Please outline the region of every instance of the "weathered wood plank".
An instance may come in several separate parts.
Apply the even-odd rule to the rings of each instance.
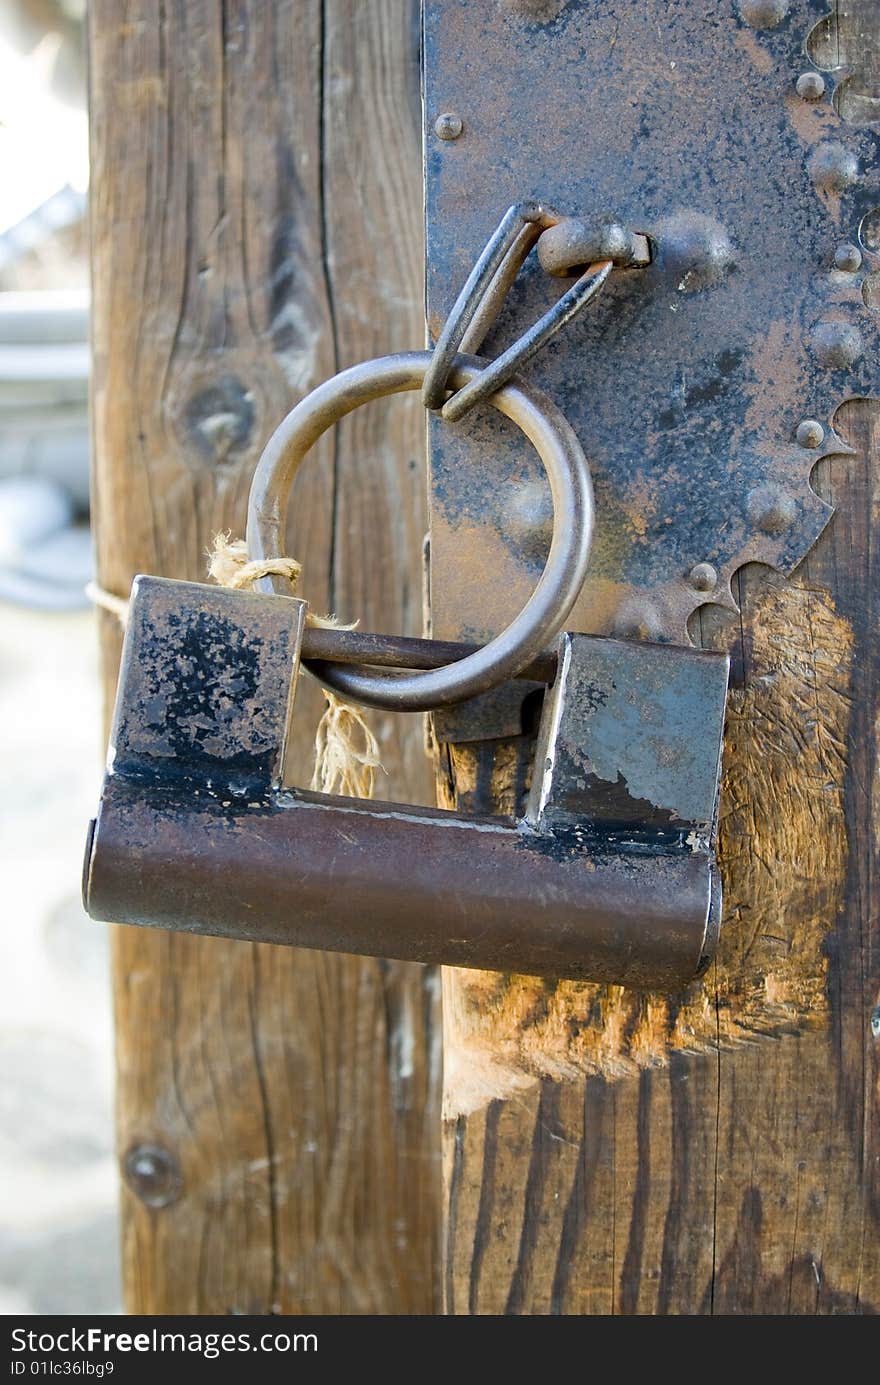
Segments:
[[[878,1118],[877,1044],[870,1024],[878,996],[876,849],[872,812],[878,700],[876,529],[880,514],[880,401],[852,401],[837,411],[837,429],[859,456],[832,460],[823,479],[824,492],[839,508],[827,532],[791,583],[760,568],[745,570],[740,579],[741,625],[733,629],[706,622],[706,640],[733,642],[742,685],[733,690],[727,738],[721,845],[728,911],[719,958],[706,982],[674,1005],[659,998],[637,999],[620,990],[448,972],[445,978],[447,1162],[446,1294],[449,1311],[567,1313],[872,1313],[880,1307],[877,1176]],[[462,748],[453,755],[449,780],[467,794],[477,781],[474,757]],[[514,779],[510,751],[496,757],[494,800],[502,803]]]
[[[219,527],[241,531],[249,477],[265,437],[291,403],[345,360],[422,340],[418,226],[420,179],[414,111],[418,88],[412,0],[383,0],[352,15],[331,4],[135,0],[123,7],[97,0],[90,13],[94,367],[95,513],[100,581],[123,594],[136,570],[203,579],[205,547]],[[419,969],[119,928],[114,940],[118,1059],[118,1123],[121,1156],[153,1146],[153,1164],[129,1160],[123,1211],[124,1272],[128,1307],[139,1313],[431,1311],[434,1300],[436,1043],[433,981]],[[379,435],[354,422],[338,449],[324,439],[297,485],[290,547],[306,564],[305,592],[321,610],[335,604],[384,628],[417,628],[411,597],[423,511],[411,464],[422,455],[416,419],[400,411],[385,438],[375,482],[353,495],[348,447],[367,450]],[[419,743],[411,727],[387,754],[390,796],[417,799],[426,792]],[[300,762],[305,773],[320,695],[304,685],[298,707]],[[112,620],[101,618],[108,695],[114,682],[119,640]],[[362,131],[357,160],[340,163],[347,131]],[[373,316],[373,336],[357,326]]]
[[[818,66],[836,74],[834,102],[841,116],[849,123],[863,125],[877,121],[880,108],[880,24],[878,20],[876,0],[834,0],[827,14],[818,21],[808,38],[807,51]]]

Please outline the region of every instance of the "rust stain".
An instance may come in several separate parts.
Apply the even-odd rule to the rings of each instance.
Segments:
[[[446,1115],[464,1114],[547,1076],[562,1080],[596,1072],[613,1078],[666,1062],[671,1051],[704,1051],[827,1026],[825,942],[844,896],[847,845],[843,810],[853,634],[825,591],[795,582],[766,589],[749,613],[754,645],[750,686],[731,694],[725,743],[719,850],[725,887],[725,920],[717,959],[708,977],[677,998],[638,994],[620,988],[479,972],[449,971],[445,984],[446,1053],[456,1055],[456,1067],[446,1075]],[[495,767],[494,784],[502,811],[512,811],[516,775],[510,753]],[[472,748],[460,746],[453,751],[459,796],[476,774]]]
[[[436,511],[432,516],[431,536],[432,548],[437,544],[449,544],[456,555],[456,562],[445,575],[443,613],[451,612],[454,620],[444,622],[435,601],[433,605],[435,625],[434,633],[437,638],[460,638],[462,634],[461,612],[466,611],[480,620],[479,628],[468,625],[463,634],[478,639],[490,638],[512,620],[529,595],[529,583],[515,557],[506,547],[498,533],[477,524],[462,523],[454,528]],[[479,600],[474,602],[474,591],[479,592]]]
[[[760,434],[769,431],[785,413],[790,403],[793,385],[798,385],[805,369],[805,354],[802,329],[782,320],[778,320],[771,324],[766,336],[756,341],[750,357],[750,362],[754,384],[744,420],[746,431]]]
[[[758,74],[765,76],[773,70],[773,59],[766,46],[762,44],[757,34],[748,29],[740,29],[733,40],[736,47],[742,50],[747,56],[753,67]]]
[[[805,101],[792,89],[787,94],[785,100],[785,109],[792,128],[805,146],[804,154],[806,159],[810,147],[821,140],[833,137],[837,130],[837,117],[827,100]]]

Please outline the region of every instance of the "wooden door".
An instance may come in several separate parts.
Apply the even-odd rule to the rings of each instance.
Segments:
[[[880,1306],[878,1063],[880,1032],[876,875],[877,549],[880,401],[861,396],[849,353],[824,357],[812,317],[756,346],[751,361],[756,410],[779,420],[809,370],[816,392],[830,389],[828,418],[838,439],[811,479],[816,491],[836,507],[831,523],[789,579],[758,563],[740,566],[732,583],[738,612],[704,608],[690,624],[695,642],[730,651],[733,667],[721,791],[720,857],[726,901],[719,953],[705,979],[675,998],[499,974],[448,971],[444,976],[445,1303],[453,1313],[872,1313]],[[504,201],[527,168],[525,196],[568,197],[576,213],[658,203],[670,157],[690,168],[689,204],[721,218],[724,192],[712,169],[719,157],[734,181],[749,162],[733,127],[779,151],[778,195],[802,196],[829,217],[809,273],[811,289],[852,294],[835,318],[868,344],[858,366],[876,380],[875,154],[870,128],[880,115],[880,8],[874,0],[820,7],[797,3],[548,5],[512,3],[479,15],[442,0],[426,0],[436,72],[427,72],[426,140],[441,102],[457,110],[465,133],[451,154],[435,142],[429,163],[429,242],[447,263],[456,251],[450,225],[477,215],[460,195],[478,161],[494,158]],[[596,326],[560,339],[553,362],[529,367],[538,384],[582,380],[562,399],[590,452],[601,423],[603,332],[627,344],[632,386],[646,393],[650,345],[634,327],[638,287]],[[445,746],[440,763],[445,802],[514,812],[530,773],[531,739]],[[742,283],[756,264],[773,273],[777,225],[744,241],[747,216],[731,228]],[[438,633],[452,636],[459,611],[444,601],[457,553],[441,530]],[[670,401],[683,380],[684,413],[699,406],[699,383],[688,397],[688,341],[669,362]],[[625,511],[619,530],[600,502],[596,543],[634,542],[641,536]],[[601,634],[611,561],[600,561],[585,628]],[[649,526],[668,478],[655,472],[636,517]],[[483,81],[459,79],[467,46],[492,58]],[[577,125],[579,104],[595,114],[576,159],[564,133]],[[446,485],[466,448],[434,440]],[[742,445],[743,432],[720,426],[711,444],[718,459]],[[635,451],[648,441],[611,407],[621,440]],[[755,175],[745,185],[743,212],[768,206]],[[642,186],[628,182],[646,147],[652,151]],[[710,118],[691,129],[689,99],[703,103]],[[446,288],[437,272],[429,282],[440,314]],[[620,113],[619,128],[601,121],[612,99]],[[673,112],[665,146],[654,127]],[[666,315],[670,324],[684,320],[681,298]],[[580,374],[565,358],[586,346]],[[596,207],[597,187],[620,201]],[[840,195],[849,177],[858,208]],[[461,619],[476,619],[463,596]]]
[[[790,578],[750,565],[736,576],[739,615],[703,614],[697,640],[732,652],[734,673],[726,740],[720,848],[728,902],[721,952],[707,979],[680,998],[487,973],[446,972],[443,981],[444,1188],[440,1188],[438,975],[417,967],[119,929],[114,946],[125,1291],[133,1312],[433,1312],[466,1313],[871,1313],[880,1306],[877,1119],[880,1028],[874,814],[877,700],[876,600],[880,400],[842,401],[832,423],[845,448],[821,464],[813,485],[837,510],[820,541]],[[91,12],[95,512],[100,582],[122,596],[136,570],[202,579],[205,549],[218,528],[241,532],[249,475],[270,429],[299,396],[344,364],[422,343],[423,246],[419,138],[419,18],[413,0],[303,2],[95,0]],[[318,447],[300,484],[290,550],[304,561],[309,599],[373,630],[420,630],[423,422],[414,400],[358,412]],[[880,5],[857,0],[812,9],[808,55],[846,125],[863,130],[879,112]],[[437,786],[441,802],[512,812],[528,775],[531,740],[441,747]],[[379,720],[390,798],[429,801],[419,724]],[[730,2],[756,54],[761,23],[788,22],[789,4]],[[521,27],[565,24],[565,3],[498,3]],[[101,616],[108,694],[115,678],[120,632]],[[316,698],[298,710],[304,766],[318,708]],[[863,293],[867,311],[879,300],[868,245]]]

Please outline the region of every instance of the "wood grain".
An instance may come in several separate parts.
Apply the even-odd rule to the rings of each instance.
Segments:
[[[876,0],[835,0],[828,13],[817,22],[808,38],[807,53],[817,66],[835,75],[834,106],[849,124],[864,125],[877,121],[880,110],[880,24],[878,20]]]
[[[261,4],[251,0],[95,0],[90,12],[92,157],[94,501],[100,581],[123,595],[137,570],[204,580],[204,551],[218,528],[241,532],[249,480],[262,444],[283,413],[312,386],[354,358],[421,344],[421,185],[418,144],[417,13],[412,0],[381,0],[353,11],[339,0]],[[123,1201],[123,1261],[127,1307],[137,1313],[428,1312],[434,1307],[438,1186],[436,977],[416,967],[119,928],[114,939],[120,1154],[155,1146],[174,1173],[157,1193],[130,1171]],[[419,634],[419,543],[424,526],[423,424],[413,408],[353,418],[338,440],[322,439],[296,487],[289,549],[305,563],[304,592],[318,609],[334,608],[373,627]],[[381,724],[389,797],[424,802],[428,792],[418,726]],[[303,776],[320,702],[318,690],[303,685],[296,714]],[[114,686],[120,639],[110,617],[101,620],[108,698]]]
[[[822,540],[791,583],[761,568],[740,573],[741,622],[731,629],[706,620],[706,643],[732,644],[741,685],[732,691],[720,844],[728,899],[722,945],[710,978],[674,1004],[660,997],[637,998],[621,990],[449,971],[444,976],[446,1171],[445,1293],[448,1311],[558,1313],[873,1313],[880,1308],[877,1045],[870,1022],[880,994],[876,922],[876,843],[872,809],[878,703],[875,526],[880,520],[880,401],[854,401],[837,410],[836,427],[859,455],[832,460],[821,483],[839,510]],[[478,773],[473,750],[446,751],[445,789],[477,804],[475,786],[495,776],[488,798],[502,806],[523,782],[528,748],[507,745]]]

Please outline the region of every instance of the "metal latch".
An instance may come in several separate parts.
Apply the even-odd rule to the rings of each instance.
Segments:
[[[562,414],[544,394],[509,378],[510,359],[497,363],[487,401],[530,439],[546,472],[554,502],[554,528],[544,571],[518,616],[488,645],[472,647],[306,628],[306,603],[292,596],[286,578],[266,575],[249,593],[143,576],[134,582],[104,789],[86,851],[83,898],[92,917],[251,940],[664,989],[680,989],[704,968],[714,951],[722,909],[714,841],[728,662],[724,655],[561,632],[584,584],[593,529],[592,485],[584,451]],[[520,819],[485,818],[311,793],[287,786],[284,765],[300,662],[326,686],[370,705],[410,711],[452,706],[518,677],[547,684],[527,808]],[[480,393],[494,365],[454,350],[481,315],[484,324],[536,235],[559,226],[560,219],[532,206],[513,208],[483,254],[437,351],[404,353],[356,365],[319,387],[292,409],[268,443],[251,485],[247,534],[249,555],[258,562],[281,554],[289,491],[298,467],[318,437],[361,403],[399,391],[423,389],[429,403]],[[580,305],[590,296],[596,262],[581,276]],[[635,238],[631,255],[648,254]]]
[[[457,422],[479,403],[487,400],[565,325],[572,321],[605,284],[613,268],[645,268],[652,262],[649,238],[610,219],[592,221],[563,215],[540,202],[520,202],[510,207],[485,246],[450,313],[436,346],[422,389],[422,399],[427,409],[436,409],[447,422]],[[451,370],[458,351],[477,352],[497,318],[509,288],[535,244],[542,269],[556,277],[578,275],[575,283],[543,316],[510,347],[481,370],[480,375],[446,398]]]

